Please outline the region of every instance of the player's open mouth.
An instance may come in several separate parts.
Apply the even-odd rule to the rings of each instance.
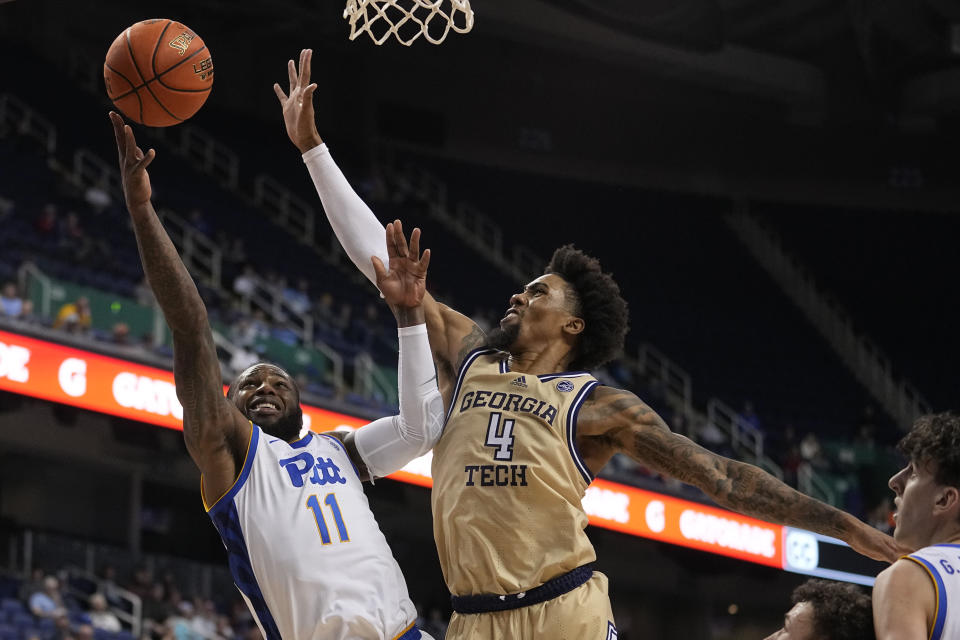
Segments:
[[[519,312],[515,309],[512,308],[507,310],[502,320],[506,320],[508,318],[512,316],[516,316],[519,317]]]
[[[272,415],[279,414],[281,410],[281,406],[278,401],[270,399],[258,399],[251,403],[249,409],[250,413],[256,413],[262,415]]]

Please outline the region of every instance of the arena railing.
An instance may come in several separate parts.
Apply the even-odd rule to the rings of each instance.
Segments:
[[[889,358],[868,338],[858,333],[852,320],[836,301],[822,291],[808,271],[797,258],[787,253],[779,237],[761,224],[750,212],[748,202],[739,202],[734,210],[724,218],[726,222],[752,255],[802,311],[837,353],[856,378],[874,397],[891,417],[904,429],[908,428],[919,415],[931,412],[931,406],[910,382],[895,375]]]
[[[13,95],[4,93],[0,95],[0,127],[9,126],[21,135],[38,141],[50,157],[55,153],[57,146],[57,131],[55,125],[37,111]]]

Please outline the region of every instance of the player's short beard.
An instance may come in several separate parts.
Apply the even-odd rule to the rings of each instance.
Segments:
[[[494,328],[487,333],[486,347],[502,351],[509,351],[509,349],[514,343],[519,335],[520,327],[518,321],[508,325],[506,329],[499,327]]]
[[[299,435],[303,427],[303,415],[302,408],[298,405],[296,409],[289,414],[281,417],[275,422],[269,426],[260,425],[264,432],[271,436],[276,437],[288,442],[299,437]]]

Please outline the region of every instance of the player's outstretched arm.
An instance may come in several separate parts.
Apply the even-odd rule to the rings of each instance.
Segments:
[[[369,257],[376,256],[385,264],[388,260],[382,225],[371,210],[355,192],[333,160],[316,128],[313,98],[317,85],[310,82],[312,51],[304,48],[300,53],[299,66],[292,60],[288,61],[289,90],[285,93],[278,83],[273,87],[281,106],[287,133],[291,141],[301,152],[333,230],[351,261],[371,282],[376,283],[376,276]],[[427,293],[423,304],[430,341],[438,371],[440,387],[447,404],[462,360],[468,352],[484,343],[485,336],[476,324],[467,317],[440,303]]]
[[[874,559],[891,562],[904,553],[894,540],[851,515],[796,491],[756,466],[722,457],[669,430],[663,420],[633,393],[608,387],[598,387],[581,411],[577,424],[578,442],[590,468],[596,473],[614,453],[625,453],[651,469],[698,487],[720,505],[746,515],[773,523],[801,528],[844,540],[856,551]]]
[[[932,624],[936,614],[936,592],[932,580],[923,568],[911,560],[900,559],[877,576],[872,595],[874,624],[877,640],[925,640],[929,637]]]
[[[110,112],[116,139],[125,198],[133,225],[144,271],[174,338],[174,373],[177,396],[183,407],[184,436],[188,451],[203,474],[204,489],[209,503],[225,493],[234,482],[241,467],[251,428],[249,423],[224,396],[222,377],[205,306],[194,283],[162,225],[150,201],[152,191],[147,169],[156,155],[152,149],[145,154],[137,145],[132,129],[116,113]]]
[[[430,259],[430,249],[420,253],[420,230],[415,228],[408,244],[400,226],[390,222],[385,230],[390,259],[388,268],[375,255],[372,259],[378,286],[397,319],[400,349],[398,370],[400,415],[380,419],[342,438],[360,472],[371,478],[386,476],[400,469],[413,459],[432,449],[442,433],[445,414],[430,349],[423,310],[426,274]]]

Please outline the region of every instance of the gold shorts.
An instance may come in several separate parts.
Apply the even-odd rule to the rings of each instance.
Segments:
[[[510,610],[475,614],[453,613],[445,636],[446,640],[613,640],[617,638],[608,591],[608,581],[606,575],[595,571],[589,580],[575,589],[550,600],[533,605]]]

